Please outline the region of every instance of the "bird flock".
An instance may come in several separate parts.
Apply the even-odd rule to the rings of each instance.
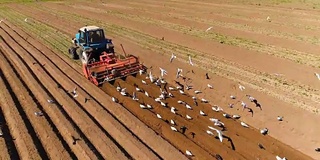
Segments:
[[[198,98],[203,92],[206,89],[212,90],[215,87],[211,84],[207,84],[204,90],[194,89],[192,85],[187,81],[191,79],[183,75],[183,69],[177,67],[176,77],[175,75],[176,80],[174,80],[176,86],[170,85],[169,86],[164,76],[168,76],[168,72],[163,68],[159,66],[159,77],[156,77],[153,73],[153,68],[149,67],[150,71],[144,70],[139,71],[140,76],[146,75],[146,77],[141,80],[141,84],[146,86],[152,84],[157,85],[160,89],[158,97],[152,97],[148,92],[144,90],[136,84],[134,84],[135,90],[131,95],[126,92],[126,88],[122,88],[119,84],[116,86],[116,90],[123,96],[131,96],[133,101],[137,101],[145,97],[137,97],[136,91],[137,92],[145,93],[141,95],[151,98],[153,98],[155,102],[159,104],[164,108],[168,108],[172,114],[179,115],[187,120],[192,120],[198,117],[193,117],[187,114],[181,115],[176,107],[167,105],[169,104],[164,101],[169,98],[173,98],[178,96],[176,95],[183,95],[187,96],[187,91],[188,91],[195,96],[190,96],[193,103],[194,104],[190,104],[182,100],[177,100],[177,104],[182,105],[188,110],[194,111],[192,110],[199,105],[198,102],[203,103],[209,103],[208,99],[202,98]],[[208,117],[208,121],[212,122],[212,126],[207,126],[208,128],[204,129],[205,133],[216,138],[222,143],[225,137],[224,132],[227,129],[222,119],[207,116],[211,114],[209,112],[207,113],[203,110],[199,110],[198,115],[202,117]],[[183,126],[177,129],[177,124],[174,119],[167,120],[159,113],[154,113],[157,118],[165,121],[170,125],[170,129],[174,132],[178,132],[184,134],[187,127]],[[227,119],[232,119],[237,120],[241,118],[241,116],[237,114],[231,115],[223,112],[223,108],[217,105],[212,105],[212,112],[222,112],[223,117]],[[243,111],[247,110],[253,115],[253,109],[249,107],[250,106],[240,99],[239,101]],[[245,95],[249,101],[253,103],[262,110],[261,106],[258,102],[253,96],[249,95]],[[150,104],[146,104],[142,101],[143,102],[139,102],[139,107],[142,109],[154,109]],[[269,131],[268,128],[262,128],[259,132],[263,135],[267,135]],[[247,88],[245,86],[239,83],[238,88],[240,92],[244,92]],[[250,128],[250,126],[244,122],[240,120],[239,126],[246,128]],[[173,52],[169,61],[171,64],[177,57]],[[194,156],[191,150],[186,150],[185,153],[188,156]],[[234,95],[230,95],[230,99],[236,102],[237,97]],[[192,66],[194,65],[192,61],[190,54],[188,63]],[[112,101],[119,103],[119,100],[112,96]],[[283,116],[278,116],[277,118],[278,122],[283,120]],[[232,103],[228,105],[232,109],[236,103]],[[178,81],[180,78],[184,80],[185,85]],[[210,79],[208,73],[206,75],[206,79]],[[194,137],[195,133],[191,132],[192,136]],[[191,72],[194,73],[193,69]],[[190,91],[193,89],[193,92]]]

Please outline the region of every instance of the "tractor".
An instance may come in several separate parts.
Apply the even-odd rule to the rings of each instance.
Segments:
[[[116,79],[125,77],[129,75],[135,75],[139,72],[144,72],[146,69],[146,67],[140,63],[138,57],[131,55],[126,54],[122,45],[121,46],[125,55],[116,54],[114,50],[114,46],[111,39],[106,38],[104,34],[104,30],[96,26],[86,26],[79,29],[75,36],[72,40],[72,45],[69,49],[69,53],[71,58],[75,60],[81,60],[83,72],[85,77],[93,83],[98,86],[106,82],[114,81]]]

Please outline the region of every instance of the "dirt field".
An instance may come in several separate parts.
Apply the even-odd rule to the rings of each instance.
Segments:
[[[316,126],[319,121],[320,84],[313,72],[320,72],[320,55],[318,51],[320,43],[318,27],[319,23],[318,10],[297,4],[263,4],[254,3],[240,4],[236,1],[181,1],[118,0],[95,3],[80,1],[20,3],[5,3],[0,8],[0,56],[0,85],[2,89],[0,93],[0,117],[1,129],[4,135],[0,139],[1,159],[45,159],[59,157],[66,159],[213,159],[219,154],[223,159],[275,159],[276,155],[292,160],[320,159],[320,155],[314,149],[320,146],[319,130]],[[145,80],[146,75],[131,76],[117,80],[113,83],[106,83],[99,89],[83,77],[80,61],[72,61],[67,54],[71,39],[80,27],[85,25],[96,25],[105,29],[106,36],[113,39],[117,52],[122,53],[120,44],[124,45],[126,52],[137,55],[147,67],[153,66],[152,73],[159,77],[159,67],[166,69],[169,74],[165,77],[170,87],[176,87],[174,81],[177,68],[182,68],[184,76],[190,78],[189,84],[195,88],[180,96],[179,91],[171,91],[175,97],[166,99],[167,107],[162,106],[153,100],[160,95],[159,88],[147,80],[148,85],[142,84],[141,80]],[[216,138],[206,133],[209,125],[221,130],[208,118],[216,118],[222,121],[226,128],[223,132],[224,138],[222,143]],[[129,94],[135,91],[134,83],[149,93],[150,97],[146,97],[143,93],[137,93],[139,100],[134,102],[130,97],[123,97],[116,89],[117,84],[126,88]],[[240,115],[241,119],[226,118],[219,112],[212,111],[212,105],[221,106],[226,113]],[[261,110],[245,96],[250,94],[257,99]],[[240,106],[242,100],[253,110],[253,115]],[[175,132],[170,129],[170,120],[174,120],[179,131]],[[150,104],[154,109],[142,109],[138,106],[142,103]],[[194,108],[190,110],[183,105],[176,102],[182,100]],[[269,135],[262,135],[259,130],[263,128],[269,128]],[[74,98],[70,92],[76,87],[79,96]],[[188,65],[188,55],[191,55],[195,66]],[[116,97],[122,104],[113,103],[110,96]],[[172,53],[178,56],[170,64],[169,59]],[[193,104],[192,95],[197,97],[198,107]],[[170,107],[176,107],[178,115],[170,112]],[[183,125],[188,129],[184,134],[179,130]],[[240,122],[248,123],[249,128],[241,127]],[[190,157],[185,154],[187,149],[195,156]],[[240,91],[238,83],[246,87],[244,91]],[[200,103],[201,98],[207,99],[210,103]],[[277,116],[284,116],[283,121],[277,121]],[[42,112],[44,116],[36,116],[35,112]],[[204,116],[199,115],[200,110],[208,114]],[[202,90],[201,94],[195,94],[194,90]],[[205,32],[209,26],[213,26],[212,30]],[[213,85],[213,89],[208,89],[207,84]],[[191,120],[186,119],[186,115],[192,116]],[[230,95],[234,95],[237,99],[230,99]],[[210,79],[204,78],[208,72]],[[162,119],[157,118],[156,114],[160,114]],[[262,145],[264,149],[259,148],[258,144]],[[234,104],[232,108],[227,104]],[[302,8],[295,9],[298,5]],[[54,104],[47,101],[53,100]]]

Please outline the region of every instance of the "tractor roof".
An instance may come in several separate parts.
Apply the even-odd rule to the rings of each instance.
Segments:
[[[100,29],[99,27],[95,26],[86,26],[81,28],[80,27],[80,31],[84,32],[84,31],[86,28],[88,32],[89,31]]]

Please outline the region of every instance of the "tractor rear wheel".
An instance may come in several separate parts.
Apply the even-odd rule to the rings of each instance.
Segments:
[[[80,59],[79,58],[79,57],[76,52],[76,48],[74,47],[70,47],[69,50],[70,57],[74,60]]]

